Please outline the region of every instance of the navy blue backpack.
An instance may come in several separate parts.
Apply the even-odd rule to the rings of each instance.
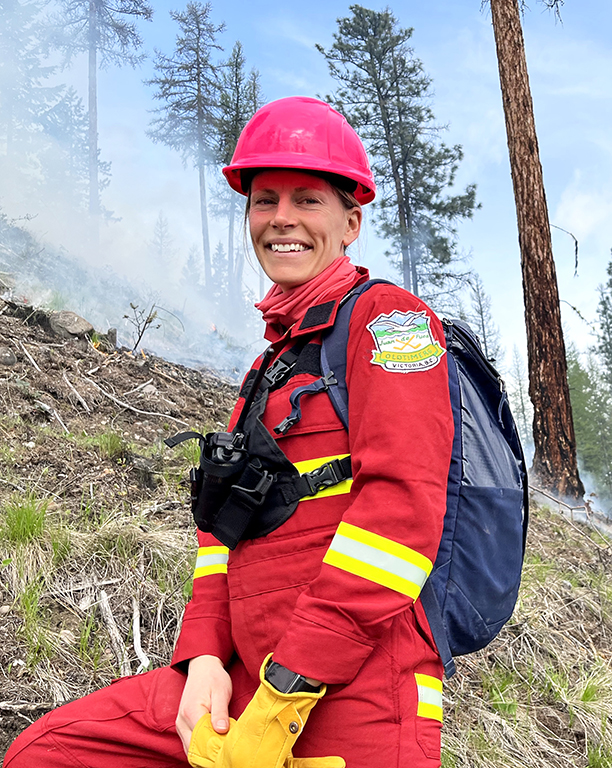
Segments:
[[[528,483],[524,456],[502,379],[482,351],[479,341],[468,325],[460,321],[442,320],[446,339],[450,395],[455,431],[447,488],[447,505],[441,542],[433,570],[421,593],[421,599],[448,678],[455,672],[454,656],[470,653],[486,646],[498,633],[511,616],[518,595],[528,522]],[[322,377],[336,378],[337,383],[327,390],[336,411],[344,426],[348,430],[348,393],[346,383],[346,354],[351,313],[358,298],[374,284],[387,281],[371,280],[353,290],[339,309],[334,326],[324,335],[321,351]]]

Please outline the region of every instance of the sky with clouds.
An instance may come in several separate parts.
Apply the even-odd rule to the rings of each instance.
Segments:
[[[541,153],[552,223],[573,233],[581,244],[578,275],[574,277],[574,244],[571,237],[555,229],[553,237],[561,297],[591,321],[596,317],[597,285],[603,282],[612,244],[612,48],[609,35],[612,25],[611,0],[566,0],[560,22],[536,0],[532,0],[523,21]],[[514,206],[490,12],[480,10],[480,0],[432,0],[425,3],[405,0],[390,6],[402,26],[415,28],[411,44],[433,81],[433,108],[439,122],[449,126],[444,140],[463,145],[465,156],[457,180],[457,189],[475,181],[481,209],[459,228],[460,243],[491,297],[495,320],[502,331],[508,365],[513,344],[525,347],[520,265]],[[152,91],[141,81],[152,74],[151,58],[138,70],[110,68],[99,75],[99,128],[102,157],[113,162],[113,177],[103,203],[123,217],[124,237],[142,238],[142,231],[151,231],[161,209],[184,243],[199,242],[197,176],[191,168],[182,168],[179,155],[150,141],[144,134],[150,115]],[[212,19],[227,26],[220,40],[228,53],[237,38],[243,43],[248,65],[259,69],[264,96],[269,100],[297,94],[312,95],[324,94],[334,88],[322,56],[315,49],[315,43],[330,46],[338,17],[349,15],[349,5],[337,0],[311,0],[306,4],[271,0],[265,3],[226,0],[213,4]],[[182,7],[167,0],[153,0],[155,15],[152,22],[141,26],[146,49],[171,53],[177,28],[167,12]],[[393,276],[383,256],[384,246],[368,226],[355,259],[367,265],[375,276]],[[565,302],[563,316],[568,337],[583,348],[590,343],[589,328]],[[73,70],[70,76],[85,97],[85,67]],[[368,7],[380,10],[388,4],[373,2]]]

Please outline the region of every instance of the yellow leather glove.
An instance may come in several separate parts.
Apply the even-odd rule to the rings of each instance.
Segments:
[[[229,734],[219,734],[213,729],[209,713],[198,721],[192,735],[188,758],[190,765],[196,768],[215,768],[217,759]],[[346,768],[346,764],[343,758],[339,757],[307,758],[294,758],[290,752],[285,761],[283,768]],[[236,723],[235,719],[230,718],[230,732]]]
[[[198,720],[195,726],[191,737],[188,754],[188,760],[190,765],[196,768],[214,768],[216,761],[218,755],[228,734],[236,724],[236,719],[229,718],[230,727],[228,733],[222,734],[218,734],[212,726],[210,714],[206,714]]]
[[[264,673],[271,654],[265,660],[260,670],[260,686],[239,719],[232,724],[228,733],[222,739],[221,747],[211,735],[206,718],[201,718],[193,732],[188,757],[191,765],[208,768],[283,768],[287,758],[291,758],[291,750],[302,731],[312,708],[325,693],[326,688],[323,684],[320,691],[316,693],[299,692],[287,694],[279,692],[265,680]],[[295,764],[291,768],[306,768]],[[216,756],[209,763],[213,751]]]

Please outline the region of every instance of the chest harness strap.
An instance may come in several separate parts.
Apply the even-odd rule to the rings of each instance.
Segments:
[[[191,438],[199,439],[201,448],[200,465],[190,473],[192,512],[199,530],[210,532],[227,547],[234,549],[240,540],[264,536],[277,528],[291,516],[299,501],[351,478],[350,456],[330,461],[301,476],[260,420],[270,391],[282,385],[291,376],[303,348],[303,343],[284,353],[268,368],[268,363],[273,352],[267,350],[261,365],[243,388],[244,405],[232,433],[211,433],[204,436],[195,432],[185,432],[164,441],[171,447]],[[282,434],[302,418],[300,401],[303,396],[325,391],[336,382],[332,373],[296,390],[289,397],[292,408],[284,430],[275,430]]]

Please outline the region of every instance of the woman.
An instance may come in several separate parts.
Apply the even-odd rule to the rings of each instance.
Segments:
[[[5,767],[79,765],[164,766],[193,765],[242,768],[290,765],[293,758],[326,758],[319,766],[435,768],[440,765],[441,690],[442,668],[418,595],[435,559],[442,528],[453,431],[441,324],[425,304],[404,290],[389,284],[376,284],[359,297],[351,317],[346,377],[350,398],[348,434],[319,381],[321,335],[332,326],[345,294],[368,279],[367,270],[352,266],[344,250],[359,237],[363,205],[374,198],[375,187],[362,143],[343,117],[321,101],[298,97],[273,102],[257,112],[243,131],[231,165],[223,171],[232,188],[248,196],[247,217],[255,254],[274,285],[260,305],[275,366],[259,389],[246,425],[240,424],[248,454],[238,456],[259,473],[241,512],[247,516],[238,526],[236,509],[210,533],[200,532],[192,602],[187,607],[171,667],[124,680],[47,715],[19,737],[7,755]],[[300,477],[349,455],[353,477],[295,498]],[[381,340],[398,354],[420,344],[418,334],[408,333],[415,320],[440,351],[424,365],[397,366],[381,353]],[[259,359],[246,380],[229,427],[234,431],[259,368],[268,368],[268,357]]]

